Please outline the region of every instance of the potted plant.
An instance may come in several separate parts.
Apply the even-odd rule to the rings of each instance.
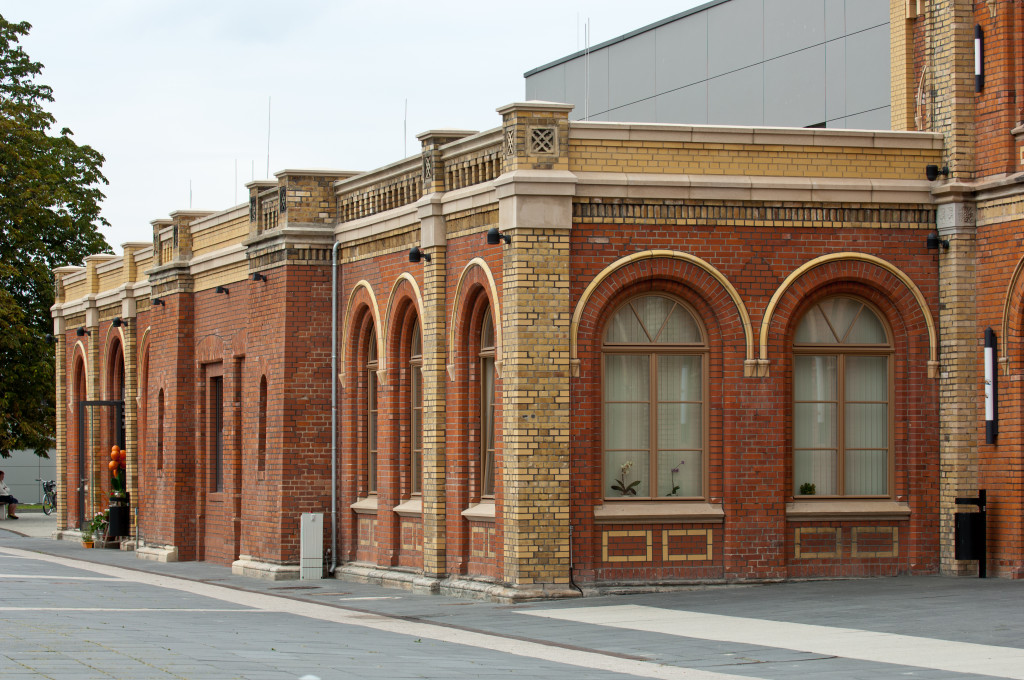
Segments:
[[[109,520],[108,517],[108,509],[95,514],[82,528],[82,540],[86,547],[93,547],[95,536],[99,536],[99,540],[104,540],[106,533]]]

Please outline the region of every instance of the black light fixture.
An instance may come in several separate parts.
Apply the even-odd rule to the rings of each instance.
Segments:
[[[215,290],[216,294],[229,294],[229,289],[223,286],[217,286]]]
[[[125,327],[126,329],[129,325],[129,321],[120,317],[113,318],[112,326],[116,328]]]
[[[86,335],[91,336],[91,332],[83,327],[79,327],[76,331],[76,335],[79,337],[88,336]]]
[[[422,251],[418,246],[413,246],[409,252],[409,261],[413,263],[418,263],[422,260],[429,262],[431,261],[431,255]]]
[[[501,233],[496,226],[487,231],[486,238],[488,245],[497,245],[503,241],[507,244],[511,244],[511,235]]]
[[[45,339],[48,344],[54,344],[57,342],[57,338],[52,334],[48,333],[45,335]]]
[[[267,280],[266,276],[259,272],[256,272],[252,274],[251,280],[254,282],[266,282]]]
[[[983,30],[979,23],[974,26],[974,50],[975,72],[975,92],[978,93],[982,92],[984,85],[983,58]]]
[[[150,303],[154,306],[158,305],[163,306],[165,306],[165,302],[162,299],[158,298],[153,298]]]
[[[932,232],[928,234],[926,241],[927,250],[936,250],[941,247],[943,251],[949,249],[949,241],[946,239],[940,239],[936,232]]]
[[[948,166],[943,166],[940,170],[937,165],[931,164],[926,165],[926,176],[929,181],[935,181],[941,173],[945,177],[949,177],[949,171]]]

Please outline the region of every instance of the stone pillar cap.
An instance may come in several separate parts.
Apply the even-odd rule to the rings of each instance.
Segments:
[[[500,107],[496,110],[501,116],[519,110],[528,111],[563,111],[567,113],[571,111],[576,107],[573,104],[536,100],[521,102],[514,102]]]

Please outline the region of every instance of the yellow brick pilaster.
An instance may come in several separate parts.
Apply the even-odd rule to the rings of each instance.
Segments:
[[[973,202],[953,202],[941,204],[938,210],[939,236],[949,241],[949,248],[939,253],[940,286],[939,292],[940,364],[939,397],[940,401],[939,423],[940,485],[940,556],[942,574],[973,575],[978,567],[975,562],[954,561],[954,514],[957,510],[954,500],[958,496],[976,496],[978,487],[978,428],[982,417],[978,401],[980,341],[977,318],[976,291],[976,246]]]
[[[446,401],[447,372],[446,367],[446,248],[440,244],[424,248],[432,260],[424,264],[423,316],[422,325],[423,359],[422,367],[423,377],[423,570],[425,577],[442,578],[446,571],[446,503],[445,499]]]
[[[891,69],[890,76],[891,98],[891,128],[896,131],[915,130],[914,106],[916,85],[914,75],[914,43],[913,26],[917,16],[917,0],[890,0],[890,57]]]

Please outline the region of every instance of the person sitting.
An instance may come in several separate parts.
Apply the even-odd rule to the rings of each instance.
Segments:
[[[4,482],[4,472],[0,469],[0,504],[7,504],[8,508],[8,517],[15,520],[20,518],[15,513],[17,508],[18,500],[12,495],[10,490]]]

